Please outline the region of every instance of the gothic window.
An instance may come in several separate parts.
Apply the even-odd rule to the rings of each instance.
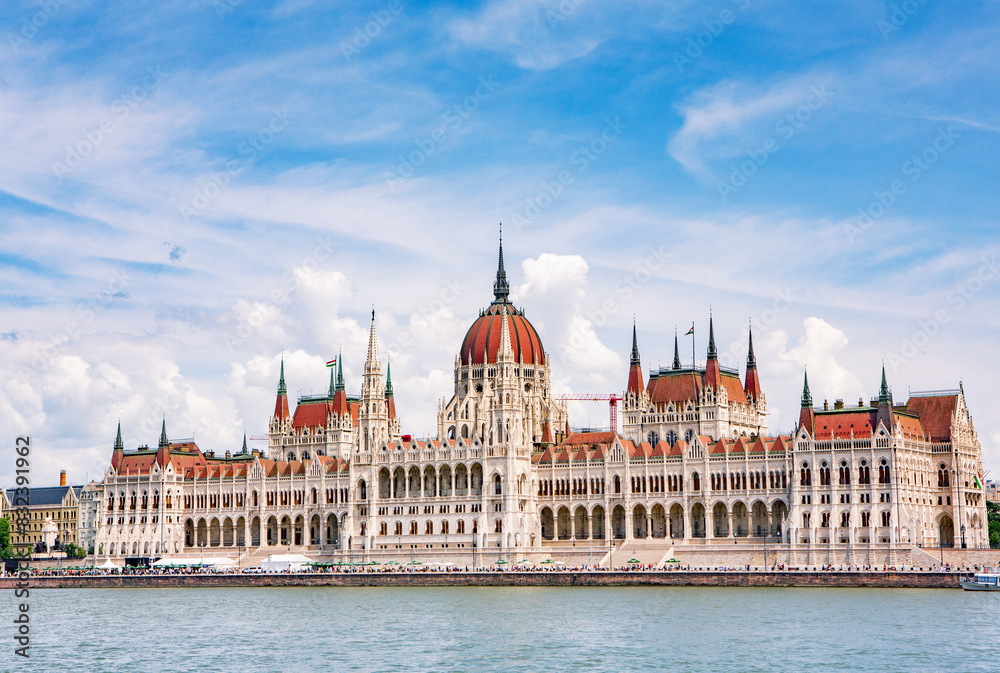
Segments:
[[[694,435],[693,430],[689,429],[685,432],[685,441],[689,443],[690,443]]]
[[[654,432],[649,433],[647,438],[650,445],[654,447],[658,444],[659,440],[658,433]]]
[[[675,431],[672,430],[667,432],[666,439],[667,443],[672,447],[676,444],[678,437]]]

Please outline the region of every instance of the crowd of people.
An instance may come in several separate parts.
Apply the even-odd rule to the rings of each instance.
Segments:
[[[678,563],[657,564],[647,563],[628,563],[609,568],[593,564],[568,565],[560,562],[529,563],[499,561],[488,565],[476,567],[455,564],[412,562],[402,564],[394,562],[383,564],[372,562],[363,563],[319,564],[302,567],[289,567],[282,570],[265,570],[259,567],[219,566],[204,566],[193,564],[188,566],[103,568],[65,567],[28,568],[27,572],[35,576],[183,575],[237,574],[344,573],[390,574],[411,573],[478,573],[597,572],[644,573],[659,572],[710,572],[714,573],[749,572],[757,573],[810,572],[852,573],[889,572],[913,572],[934,573],[947,572],[970,573],[987,569],[978,564],[972,566],[944,564],[927,567],[917,566],[837,565],[828,564],[806,567],[789,567],[780,563],[765,567],[748,565],[732,566],[695,566]],[[6,571],[0,564],[0,577],[16,574]]]

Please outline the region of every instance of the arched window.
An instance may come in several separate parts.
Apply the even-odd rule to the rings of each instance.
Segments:
[[[666,439],[668,444],[671,448],[677,443],[678,435],[673,430],[667,432]]]
[[[649,443],[653,448],[658,444],[659,440],[658,433],[654,432],[649,433],[647,437]]]
[[[694,435],[693,430],[689,429],[685,432],[685,441],[689,443],[690,443]]]
[[[694,491],[700,491],[700,477],[698,473],[694,472],[692,476],[692,487]]]
[[[614,480],[614,493],[616,494],[620,494],[621,492],[621,486],[620,479],[618,475],[615,475]]]
[[[502,482],[501,478],[499,474],[497,474],[494,479],[495,491],[495,495],[499,496],[503,494],[502,486]]]

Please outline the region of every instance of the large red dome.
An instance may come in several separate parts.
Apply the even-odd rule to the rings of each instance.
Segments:
[[[500,345],[502,326],[501,306],[505,304],[514,361],[529,364],[540,365],[544,364],[544,352],[540,338],[531,323],[511,304],[503,299],[497,298],[472,325],[465,336],[460,350],[461,364],[468,365],[495,363]]]

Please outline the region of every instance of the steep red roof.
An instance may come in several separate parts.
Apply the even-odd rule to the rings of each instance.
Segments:
[[[282,392],[277,395],[274,413],[274,417],[283,420],[289,418],[289,407],[286,393]]]
[[[698,400],[702,386],[701,376],[689,373],[679,373],[667,372],[649,380],[648,389],[653,404],[666,404],[672,402],[676,405],[691,400]]]
[[[873,408],[867,408],[863,410],[856,408],[850,408],[831,412],[816,412],[814,418],[815,430],[813,434],[814,439],[822,440],[837,439],[848,439],[852,437],[871,437],[873,430],[877,424],[877,410]]]
[[[951,428],[957,402],[957,394],[948,395],[911,397],[906,403],[909,410],[918,414],[922,425],[933,442],[947,442],[951,440]]]
[[[328,416],[334,414],[334,406],[332,401],[320,399],[318,400],[308,400],[300,401],[295,410],[293,420],[293,427],[297,429],[317,427],[325,427],[326,425]]]

